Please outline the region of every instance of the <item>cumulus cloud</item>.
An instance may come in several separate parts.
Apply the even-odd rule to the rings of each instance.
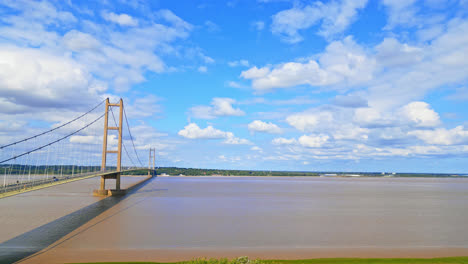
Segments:
[[[434,110],[430,108],[429,104],[422,102],[413,102],[401,108],[401,114],[411,122],[417,127],[432,127],[440,125],[440,119],[438,114]]]
[[[332,112],[327,111],[315,112],[317,113],[310,112],[306,112],[289,115],[286,119],[287,123],[300,131],[313,131],[317,129],[317,128],[325,123],[330,123],[334,120]]]
[[[254,132],[261,132],[275,134],[282,133],[282,129],[275,124],[270,122],[264,122],[260,120],[255,120],[249,124],[248,127],[249,131]]]
[[[207,128],[201,129],[197,124],[193,123],[190,123],[181,130],[178,133],[178,135],[191,139],[219,139],[228,137],[228,132],[226,132],[216,129],[211,126],[205,127]]]
[[[247,79],[252,80],[252,87],[258,91],[268,91],[275,88],[286,88],[300,85],[319,86],[328,86],[341,84],[345,83],[350,86],[370,80],[374,69],[375,62],[367,56],[361,47],[360,48],[350,36],[341,41],[336,41],[329,44],[324,52],[318,56],[318,60],[310,60],[306,62],[289,62],[273,66],[266,66],[262,68],[253,67],[241,73],[241,77]]]
[[[439,128],[434,130],[419,130],[411,131],[407,134],[415,136],[423,141],[428,144],[443,145],[451,145],[464,144],[468,144],[468,130],[465,129],[464,126],[458,126],[452,129]]]
[[[1,45],[0,50],[0,96],[9,103],[14,105],[28,107],[24,108],[19,107],[18,110],[25,110],[32,107],[73,107],[84,103],[89,104],[89,101],[94,102],[97,95],[96,90],[91,89],[93,78],[86,68],[72,60],[68,59],[35,49]],[[75,100],[79,98],[82,100]]]
[[[281,11],[272,17],[273,21],[271,27],[271,31],[275,34],[280,36],[285,41],[291,43],[296,43],[302,41],[303,37],[299,33],[300,30],[307,29],[317,24],[322,23],[318,34],[328,38],[337,34],[344,32],[355,19],[358,11],[366,6],[368,0],[342,0],[340,1],[331,1],[325,4],[319,1],[303,7],[297,6],[290,9]]]
[[[222,143],[229,144],[237,145],[244,144],[251,144],[251,142],[246,139],[239,138],[235,137],[232,132],[227,132],[217,129],[213,128],[212,126],[208,126],[202,129],[198,125],[194,123],[190,123],[177,133],[178,135],[190,139],[225,139]]]
[[[101,14],[103,18],[107,21],[112,22],[118,24],[122,26],[137,26],[139,21],[129,15],[127,14],[121,13],[123,14],[117,14],[113,12],[103,11]]]
[[[213,98],[212,103],[211,101],[211,106],[195,106],[190,109],[190,115],[196,118],[205,119],[213,119],[217,117],[224,116],[241,116],[246,114],[238,108],[233,108],[235,107],[231,106],[237,102],[233,99],[229,98]]]
[[[103,11],[102,15],[106,18],[127,26],[118,30],[108,24],[97,24],[88,20],[79,20],[70,12],[62,11],[47,1],[26,3],[21,1],[2,2],[14,11],[2,16],[3,23],[0,27],[2,57],[3,73],[12,71],[16,80],[25,79],[21,82],[9,80],[0,74],[1,97],[9,95],[1,100],[8,100],[10,104],[19,104],[14,108],[31,111],[37,103],[52,108],[60,104],[76,105],[78,101],[83,102],[92,97],[98,97],[109,89],[120,92],[128,90],[133,84],[145,81],[144,75],[147,71],[159,73],[169,70],[158,54],[170,55],[172,42],[187,38],[193,26],[179,18],[169,10],[161,10],[156,13],[161,19],[161,23],[136,23],[134,19],[127,15],[118,15],[109,11]],[[28,93],[14,94],[20,90],[28,90]],[[27,103],[29,107],[22,107],[23,103]]]
[[[317,148],[322,146],[328,141],[329,137],[330,136],[324,135],[302,135],[298,140],[299,144],[300,144],[303,146],[311,148]]]

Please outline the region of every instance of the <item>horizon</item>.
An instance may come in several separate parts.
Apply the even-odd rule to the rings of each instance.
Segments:
[[[184,167],[162,166],[155,166],[156,173],[158,169],[176,169],[191,170],[189,169],[198,170],[209,170],[232,171],[241,171],[270,172],[276,172],[317,173],[352,173],[375,174],[380,174],[385,173],[385,175],[396,173],[397,174],[415,174],[422,175],[427,174],[429,175],[434,174],[447,175],[468,176],[468,173],[464,172],[425,172],[423,171],[419,172],[397,171],[336,171],[330,170],[326,171],[322,170],[279,170],[257,169],[230,169],[212,168]],[[92,168],[101,167],[98,165],[84,165],[82,166],[70,164],[57,164],[39,165],[17,164],[0,164],[0,167],[13,167],[17,166],[32,167],[50,167],[48,168],[57,167],[57,168],[64,167],[88,167]],[[11,175],[17,174],[13,170],[8,173]],[[115,166],[107,166],[107,168],[115,168]],[[142,166],[141,170],[146,170],[146,168]],[[41,171],[37,172],[41,175]],[[45,173],[45,169],[44,171],[42,173]]]
[[[468,59],[468,0],[396,1],[346,1],[259,0],[255,1],[189,1],[182,4],[168,1],[122,1],[99,3],[45,0],[41,1],[3,1],[0,8],[0,146],[58,126],[81,114],[108,97],[114,102],[123,97],[138,152],[146,158],[148,147],[155,147],[157,166],[201,169],[309,172],[374,172],[465,174],[468,170]],[[82,139],[81,148],[96,144]]]

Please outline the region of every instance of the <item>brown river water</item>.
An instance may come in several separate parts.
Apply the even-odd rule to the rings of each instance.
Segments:
[[[258,257],[289,258],[339,256],[437,256],[468,255],[468,179],[452,178],[343,178],[298,177],[158,177],[148,181],[132,193],[123,198],[98,198],[89,194],[98,186],[99,178],[89,179],[57,186],[6,198],[0,200],[0,261],[3,252],[21,252],[16,256],[27,257],[26,263],[74,261],[142,260],[177,260],[203,256],[224,256],[247,255]],[[140,180],[133,177],[122,179],[124,185]],[[29,253],[21,255],[26,248]]]

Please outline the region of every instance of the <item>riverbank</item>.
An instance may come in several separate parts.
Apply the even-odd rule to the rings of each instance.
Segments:
[[[84,250],[67,248],[55,249],[53,246],[21,262],[25,264],[32,263],[119,263],[145,262],[168,263],[180,262],[191,263],[186,260],[203,258],[210,259],[220,259],[225,258],[232,259],[242,256],[247,256],[251,259],[262,259],[266,263],[383,263],[468,263],[468,257],[457,257],[460,256],[468,256],[468,248],[351,248],[232,248],[171,248],[147,249],[143,250],[137,249],[130,249],[112,250],[108,249],[90,250]],[[426,261],[434,258],[441,259],[460,259],[466,262],[428,262]],[[361,260],[361,262],[332,262],[339,259],[349,259]],[[392,260],[396,262],[363,262],[362,259],[373,260],[378,259],[387,261]],[[409,262],[401,261],[401,259],[409,259],[418,260],[421,262]],[[314,262],[319,260],[324,262]],[[279,260],[283,262],[275,262]]]
[[[197,259],[189,261],[177,262],[175,263],[182,264],[256,264],[359,264],[363,263],[370,264],[399,264],[403,263],[412,264],[438,264],[442,263],[447,264],[457,264],[468,263],[468,257],[437,258],[429,259],[410,259],[406,258],[388,259],[379,259],[341,258],[335,259],[331,258],[319,259],[286,260],[251,260],[245,257],[242,257],[230,260],[226,259]],[[129,264],[136,263],[138,262],[115,262],[106,264]],[[145,264],[175,264],[174,262],[164,263],[152,262],[148,262]],[[89,264],[99,264],[97,263],[86,263]]]
[[[267,175],[263,176],[253,175],[255,176],[249,175],[166,175],[157,175],[157,177],[183,177],[206,178],[248,178],[246,177],[253,178],[278,178],[282,177],[295,178],[360,178],[383,179],[422,179],[426,178],[431,179],[468,179],[467,176],[454,175],[446,176],[410,176],[388,175],[384,176],[354,175],[338,175],[328,176],[322,175],[312,175],[308,176],[300,175]]]
[[[227,258],[215,259],[201,258],[188,261],[174,262],[144,262],[147,264],[210,264],[360,264],[364,263],[369,264],[429,264],[461,264],[468,263],[468,257],[433,258],[426,259],[410,258],[332,258],[310,259],[288,260],[276,260],[254,259],[250,259],[246,257],[238,257],[240,258],[228,259]],[[106,264],[125,264],[140,263],[142,262],[106,262]],[[85,264],[97,264],[102,262],[89,262]],[[80,264],[79,262],[74,264]]]

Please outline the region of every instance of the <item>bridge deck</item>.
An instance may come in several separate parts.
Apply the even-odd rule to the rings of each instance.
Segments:
[[[134,169],[124,170],[119,172],[115,171],[102,172],[102,171],[86,173],[72,175],[65,175],[58,177],[52,178],[53,174],[50,178],[33,181],[22,182],[8,185],[4,187],[0,188],[0,199],[3,198],[22,193],[41,189],[67,183],[90,178],[101,176],[103,176],[107,179],[115,179],[117,175],[128,172],[139,171],[145,170],[151,173],[155,173],[155,170],[144,168],[138,168]],[[125,176],[131,176],[130,174]]]

